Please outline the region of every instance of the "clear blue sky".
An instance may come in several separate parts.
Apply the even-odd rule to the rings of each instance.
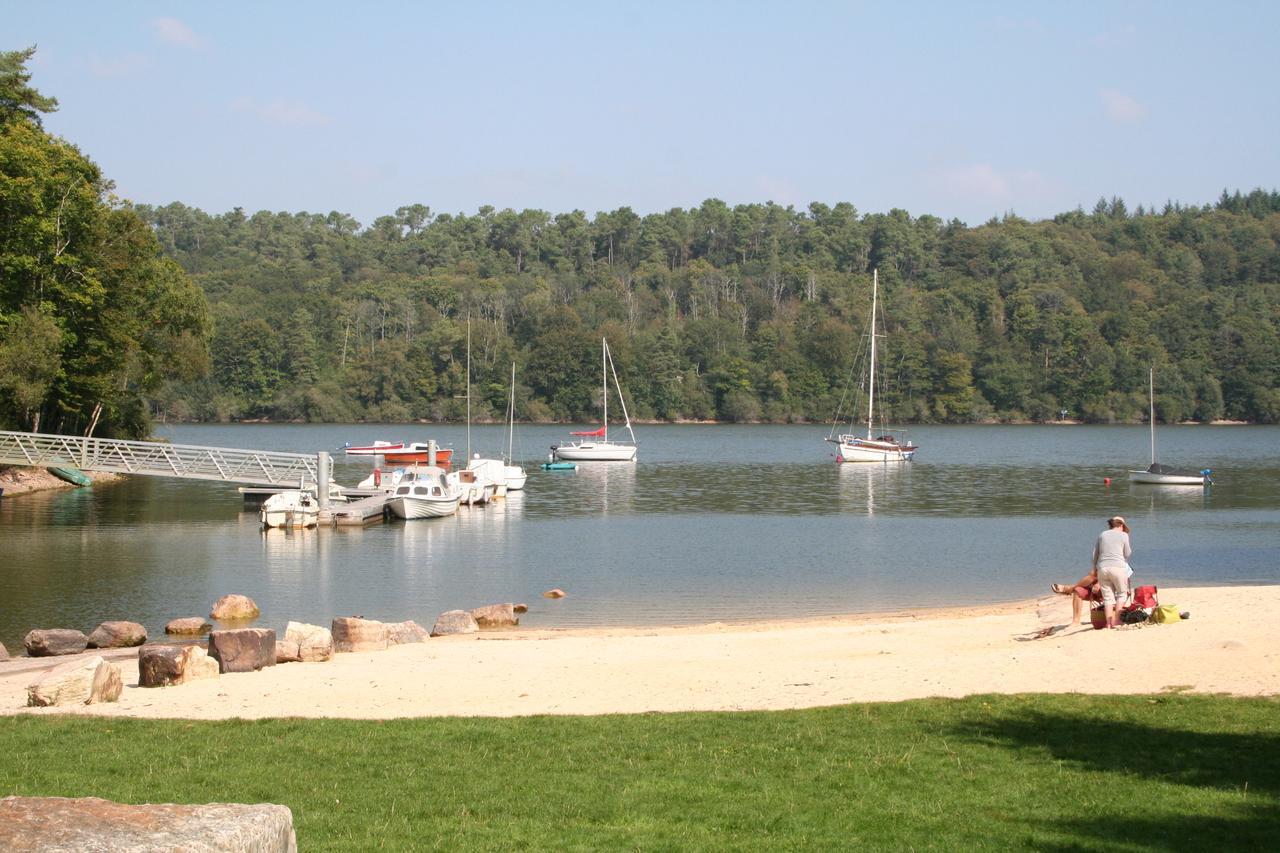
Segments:
[[[594,213],[628,205],[642,214],[719,197],[728,203],[850,201],[863,213],[899,208],[977,223],[1006,212],[1039,219],[1114,195],[1136,204],[1213,202],[1222,190],[1280,187],[1280,2],[1204,2],[620,3],[42,2],[0,2],[0,50],[38,44],[32,83],[62,104],[45,126],[80,146],[116,182],[120,196],[151,205],[179,201],[217,214],[234,208],[349,213],[365,225],[405,204],[424,203],[437,212],[474,212],[480,205]]]

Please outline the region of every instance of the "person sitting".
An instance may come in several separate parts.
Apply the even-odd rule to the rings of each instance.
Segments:
[[[1055,583],[1051,584],[1052,591],[1057,594],[1072,596],[1072,624],[1077,625],[1082,623],[1081,611],[1085,609],[1084,602],[1102,602],[1102,596],[1096,573],[1092,571],[1072,584],[1065,584]],[[1091,621],[1085,618],[1085,622]]]

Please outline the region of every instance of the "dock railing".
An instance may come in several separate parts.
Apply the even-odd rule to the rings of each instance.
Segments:
[[[329,454],[325,452],[310,454],[211,447],[154,442],[81,437],[77,436],[0,431],[0,464],[27,466],[74,466],[84,470],[298,488],[311,484],[317,485],[317,497],[322,505],[327,504],[330,475]]]

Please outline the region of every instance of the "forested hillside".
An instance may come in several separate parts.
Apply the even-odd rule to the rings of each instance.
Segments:
[[[207,374],[208,311],[203,296],[177,264],[161,255],[153,232],[129,207],[112,196],[113,183],[74,145],[43,130],[42,116],[57,109],[57,101],[31,88],[26,67],[35,49],[0,52],[0,428],[99,435],[146,436],[151,427],[146,397],[166,380]]]
[[[879,270],[887,327],[888,406],[898,421],[933,422],[1075,418],[1097,422],[1145,418],[1148,365],[1156,367],[1158,419],[1280,421],[1280,194],[1260,191],[1223,196],[1215,205],[1129,211],[1119,199],[1036,223],[1010,217],[977,227],[902,212],[862,215],[848,203],[797,210],[768,203],[730,207],[719,201],[642,217],[627,208],[596,214],[481,209],[474,215],[436,214],[421,204],[405,207],[365,228],[345,214],[205,212],[178,204],[136,210],[153,227],[162,247],[202,286],[213,310],[212,372],[199,383],[169,384],[155,403],[159,415],[174,418],[352,420],[460,419],[467,316],[473,328],[473,379],[481,411],[503,412],[511,361],[518,363],[520,413],[525,419],[591,421],[597,417],[600,335],[608,336],[634,415],[642,418],[795,421],[829,421],[845,387],[866,326],[872,268]]]

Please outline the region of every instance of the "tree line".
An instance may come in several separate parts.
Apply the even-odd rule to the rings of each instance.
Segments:
[[[143,436],[151,418],[190,420],[410,421],[462,419],[470,328],[473,407],[481,421],[505,412],[511,363],[517,364],[517,413],[524,420],[590,422],[599,418],[599,340],[607,336],[633,416],[643,419],[826,422],[840,406],[865,340],[872,270],[878,270],[885,323],[883,404],[899,422],[1045,421],[1066,415],[1089,422],[1136,421],[1145,418],[1147,370],[1155,368],[1158,419],[1280,421],[1280,194],[1274,191],[1226,192],[1213,204],[1129,209],[1118,197],[1035,223],[1010,215],[976,226],[898,211],[864,214],[847,202],[796,207],[706,200],[699,207],[641,215],[627,207],[596,214],[481,208],[474,214],[441,213],[415,203],[363,225],[344,213],[206,212],[180,203],[133,206],[112,196],[112,184],[78,148],[43,131],[39,117],[58,105],[29,87],[29,50],[0,55],[0,424],[21,428]]]
[[[864,341],[872,270],[878,268],[886,323],[884,400],[892,418],[905,422],[1044,421],[1067,415],[1089,422],[1137,421],[1146,417],[1148,368],[1156,369],[1158,419],[1280,421],[1280,193],[1257,190],[1223,195],[1215,204],[1129,210],[1119,198],[1034,223],[1011,215],[974,227],[898,210],[862,215],[848,202],[797,209],[771,203],[730,206],[719,200],[642,216],[627,208],[595,214],[480,208],[474,215],[438,213],[423,205],[406,206],[363,227],[348,215],[233,211],[215,216],[179,203],[135,210],[152,228],[163,250],[201,286],[212,311],[211,372],[199,381],[171,381],[153,400],[161,416],[207,420],[256,418],[321,421],[460,420],[468,323],[472,330],[472,383],[481,418],[505,411],[509,365],[518,364],[517,410],[526,420],[591,422],[599,412],[599,338],[607,335],[634,415],[653,419],[793,422],[830,420]]]

